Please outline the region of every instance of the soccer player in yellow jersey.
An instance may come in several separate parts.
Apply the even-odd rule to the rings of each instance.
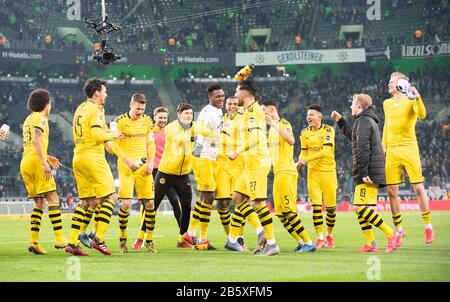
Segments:
[[[227,98],[225,106],[227,112],[224,116],[224,122],[219,139],[218,164],[216,177],[217,181],[216,195],[216,199],[221,201],[228,206],[224,209],[219,207],[219,212],[224,229],[228,236],[230,232],[230,224],[239,229],[240,231],[237,237],[237,241],[245,251],[248,249],[244,242],[243,234],[245,222],[241,220],[238,221],[231,218],[231,214],[228,205],[230,204],[236,182],[244,169],[244,164],[243,157],[241,156],[232,161],[228,157],[229,152],[238,148],[238,138],[240,129],[239,122],[243,115],[243,109],[238,106],[239,102],[235,96],[231,96]]]
[[[120,184],[118,196],[121,202],[121,206],[119,210],[120,243],[119,250],[122,253],[127,253],[127,228],[129,213],[132,202],[134,188],[136,189],[137,199],[143,202],[145,210],[146,238],[145,245],[148,251],[156,253],[152,237],[153,233],[155,218],[153,176],[152,177],[155,149],[155,144],[152,130],[153,124],[150,118],[144,114],[147,102],[145,95],[138,93],[132,95],[130,103],[130,111],[117,117],[115,121],[117,125],[117,130],[126,137],[121,140],[113,142],[113,151],[118,157],[118,169]],[[142,158],[144,158],[146,163],[144,165]]]
[[[154,109],[153,114],[154,125],[152,129],[155,146],[155,153],[153,170],[152,175],[154,179],[158,171],[159,164],[165,147],[165,128],[168,122],[169,110],[165,107],[161,106]],[[133,249],[137,250],[141,248],[145,235],[146,231],[145,216],[145,209],[143,204],[141,202],[140,211],[140,226],[141,226],[136,239],[133,244]],[[180,227],[180,223],[181,211],[179,203],[177,194],[174,188],[172,188],[167,191],[166,195],[172,207],[174,216],[178,224],[178,227]],[[156,212],[159,209],[155,209]]]
[[[55,240],[54,245],[56,249],[66,248],[67,242],[63,237],[60,204],[56,190],[56,186],[50,166],[57,169],[60,165],[59,160],[55,157],[48,155],[47,152],[49,140],[49,132],[48,117],[51,107],[50,93],[44,89],[36,89],[29,94],[28,103],[28,107],[32,112],[26,119],[22,127],[24,148],[20,168],[21,174],[28,192],[29,198],[33,198],[35,202],[35,206],[31,215],[31,220],[30,243],[28,250],[36,254],[46,254],[44,248],[38,244],[41,221],[46,200],[48,203],[48,214],[52,224],[54,231]]]
[[[117,131],[108,131],[105,121],[104,107],[107,95],[107,82],[102,80],[95,79],[86,81],[84,91],[88,99],[78,106],[74,114],[73,127],[73,134],[75,145],[73,161],[73,166],[80,202],[75,210],[73,215],[69,243],[65,251],[75,255],[88,256],[79,246],[78,237],[87,207],[95,208],[100,205],[96,232],[94,238],[91,242],[91,246],[107,256],[111,254],[105,244],[105,233],[110,222],[117,198],[115,190],[113,175],[105,157],[105,148],[112,152],[111,140],[125,138]]]
[[[432,244],[434,237],[431,221],[431,215],[429,207],[429,200],[426,194],[423,183],[424,179],[422,172],[418,144],[415,131],[415,126],[418,118],[423,120],[426,116],[426,110],[420,95],[415,87],[410,87],[410,92],[414,93],[416,99],[410,99],[401,92],[397,90],[398,80],[404,80],[409,81],[408,77],[398,71],[391,74],[388,86],[389,92],[392,97],[384,101],[383,106],[385,117],[382,140],[383,148],[386,154],[386,177],[388,192],[393,220],[397,231],[402,239],[405,235],[402,224],[398,194],[399,184],[404,182],[403,168],[405,169],[409,177],[413,190],[417,197],[425,226],[425,244]]]
[[[244,113],[239,126],[240,126],[244,134],[240,138],[240,146],[235,150],[230,151],[228,155],[230,160],[234,160],[240,156],[243,156],[245,169],[240,176],[234,189],[233,200],[235,208],[232,218],[243,221],[248,220],[254,229],[258,237],[257,245],[254,252],[267,256],[275,255],[279,253],[280,249],[276,242],[271,215],[266,204],[267,194],[267,177],[271,167],[271,158],[267,143],[265,115],[263,110],[256,100],[258,98],[257,89],[252,81],[248,80],[244,80],[239,83],[236,89],[235,95],[244,107]],[[229,237],[225,245],[226,249],[237,251],[243,251],[242,246],[236,241],[239,234],[239,228],[234,227],[232,223]],[[254,210],[249,201],[253,202]]]
[[[292,236],[296,241],[298,245],[294,250],[296,252],[314,252],[316,249],[308,233],[304,228],[301,220],[297,212],[296,202],[297,200],[297,189],[298,175],[293,157],[293,146],[295,142],[292,125],[286,120],[279,117],[277,103],[270,101],[266,101],[263,106],[266,116],[266,121],[270,128],[268,136],[268,144],[271,155],[274,177],[273,188],[273,192],[275,211],[276,216],[279,218],[285,228]]]
[[[183,238],[183,234],[188,230],[191,211],[192,191],[189,176],[192,169],[192,153],[194,137],[198,134],[205,136],[213,136],[218,137],[219,133],[214,132],[203,123],[199,123],[193,122],[193,110],[191,105],[186,103],[180,103],[177,108],[177,120],[170,123],[165,127],[166,137],[165,149],[160,162],[158,171],[155,178],[155,201],[154,199],[155,208],[158,208],[164,196],[170,188],[174,188],[178,195],[181,207],[181,219],[177,247],[182,248],[192,248],[191,244]]]
[[[318,105],[312,105],[308,107],[307,116],[308,128],[303,129],[300,136],[301,144],[301,151],[297,167],[299,169],[308,164],[308,173],[307,178],[310,201],[313,211],[313,221],[317,236],[316,248],[335,248],[334,244],[332,234],[336,219],[336,197],[337,185],[336,164],[334,156],[335,138],[335,132],[333,127],[322,123],[323,109]],[[327,213],[327,230],[326,241],[324,241],[323,234],[322,201],[325,205]]]

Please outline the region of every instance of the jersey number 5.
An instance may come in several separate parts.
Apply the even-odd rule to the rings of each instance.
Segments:
[[[82,128],[81,121],[80,121],[82,117],[80,114],[79,116],[77,116],[75,128],[75,133],[78,137],[82,137],[83,133]]]

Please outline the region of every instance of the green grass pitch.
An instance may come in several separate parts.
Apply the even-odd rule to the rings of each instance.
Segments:
[[[393,254],[385,254],[386,240],[382,232],[376,228],[375,233],[380,252],[367,254],[352,253],[352,250],[363,245],[363,237],[354,213],[338,213],[334,237],[337,248],[333,250],[322,249],[314,253],[302,254],[290,252],[296,245],[291,236],[283,229],[278,219],[274,216],[276,236],[281,249],[281,254],[271,257],[256,256],[250,253],[237,253],[224,250],[225,237],[217,213],[213,213],[210,229],[210,239],[218,251],[199,251],[176,248],[177,230],[174,218],[170,216],[158,215],[154,238],[158,254],[148,254],[144,247],[138,251],[130,249],[138,228],[138,216],[132,216],[129,225],[129,253],[121,255],[118,251],[118,216],[114,216],[106,237],[108,245],[113,252],[113,256],[104,256],[94,250],[88,250],[89,257],[72,258],[62,250],[55,250],[52,245],[53,235],[48,217],[44,217],[41,229],[41,243],[47,251],[48,255],[34,255],[27,252],[29,223],[29,219],[10,219],[0,218],[0,281],[73,281],[119,281],[262,281],[278,282],[291,281],[435,281],[450,281],[450,212],[433,212],[432,216],[435,233],[435,242],[431,245],[425,245],[423,241],[423,223],[419,212],[403,212],[404,227],[407,235],[401,248]],[[247,224],[245,236],[246,242],[252,250],[256,240],[253,230]],[[311,214],[301,214],[303,221],[310,234],[314,235]],[[64,218],[64,230],[67,238],[69,232],[70,218]],[[390,213],[383,212],[382,217],[392,226]],[[79,274],[73,274],[74,264],[79,266]]]

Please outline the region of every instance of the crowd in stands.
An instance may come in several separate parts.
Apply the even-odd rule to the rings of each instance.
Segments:
[[[335,0],[295,0],[273,5],[253,6],[264,3],[258,0],[232,1],[200,1],[167,0],[163,1],[144,1],[141,5],[123,25],[126,29],[110,37],[110,44],[121,52],[155,52],[159,51],[196,52],[274,51],[292,49],[307,49],[393,46],[410,42],[425,43],[449,40],[449,6],[448,1],[440,0],[425,1],[422,11],[417,11],[418,23],[412,15],[410,28],[402,32],[382,35],[377,31],[365,29],[361,38],[347,37],[340,39],[336,36],[323,38],[316,31],[323,24],[329,24],[334,26],[358,24],[365,25],[368,21],[366,13],[369,6],[364,2]],[[92,51],[90,47],[81,43],[73,33],[61,37],[56,30],[65,21],[70,22],[70,26],[77,27],[94,43],[100,40],[99,35],[85,27],[82,21],[67,21],[68,6],[65,1],[35,1],[31,7],[21,0],[6,4],[6,0],[2,0],[4,10],[0,12],[0,47],[23,47],[43,49],[70,49]],[[408,0],[382,0],[381,17],[383,21],[395,20],[403,17],[403,8],[416,5],[416,1]],[[136,1],[129,0],[107,1],[106,7],[109,17],[117,23],[136,5]],[[81,17],[96,19],[101,15],[101,7],[98,1],[80,1]],[[248,31],[255,28],[272,28],[272,34],[269,40],[255,38],[252,42],[246,42]],[[419,40],[412,39],[415,27],[421,29],[424,34]],[[206,16],[205,13],[220,10],[220,13]]]

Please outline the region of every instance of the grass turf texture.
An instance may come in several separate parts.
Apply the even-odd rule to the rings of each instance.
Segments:
[[[290,252],[296,245],[293,239],[283,228],[278,218],[274,217],[276,236],[281,249],[281,254],[271,257],[256,256],[250,253],[238,253],[224,250],[225,238],[218,214],[213,212],[209,235],[211,242],[219,249],[215,251],[200,251],[176,248],[177,234],[176,222],[172,216],[158,215],[154,237],[157,254],[147,253],[144,246],[138,251],[133,250],[131,246],[137,233],[138,225],[138,216],[131,216],[128,230],[128,254],[119,254],[118,249],[118,217],[114,216],[106,237],[108,246],[113,252],[113,256],[103,256],[97,250],[84,249],[89,253],[89,257],[79,257],[81,270],[80,281],[270,281],[367,281],[367,271],[379,258],[381,268],[380,281],[450,281],[450,212],[433,212],[432,216],[436,239],[432,245],[424,245],[423,223],[419,212],[403,212],[403,225],[407,235],[401,248],[393,254],[385,254],[386,240],[383,233],[375,228],[375,235],[380,251],[376,253],[353,253],[352,250],[360,247],[364,244],[362,233],[354,213],[338,213],[334,236],[336,246],[335,250],[321,249],[314,253],[301,254]],[[53,248],[53,234],[48,217],[44,217],[41,228],[40,242],[47,251],[48,255],[35,255],[28,252],[29,219],[0,219],[0,281],[67,281],[67,273],[73,263],[68,253]],[[256,237],[252,229],[247,224],[245,239],[251,251],[255,245]],[[301,214],[305,226],[315,241],[315,235],[310,214]],[[70,219],[63,220],[65,234],[68,239]],[[384,211],[381,216],[392,226],[390,213]]]

